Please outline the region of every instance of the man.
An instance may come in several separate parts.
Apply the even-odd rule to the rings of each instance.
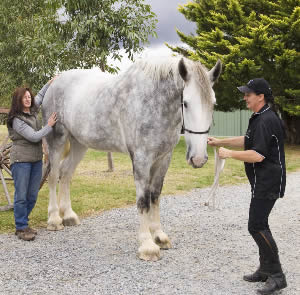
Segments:
[[[251,80],[244,86],[238,87],[238,90],[243,93],[248,108],[254,112],[249,121],[249,125],[245,136],[222,139],[217,139],[213,137],[208,137],[208,144],[214,146],[220,146],[239,147],[244,148],[244,151],[236,151],[220,147],[218,155],[222,158],[231,158],[245,162],[245,170],[251,186],[252,195],[249,213],[248,229],[259,249],[260,267],[252,274],[243,276],[243,279],[249,282],[266,282],[265,287],[257,292],[263,294],[270,294],[287,286],[286,279],[281,267],[278,253],[278,249],[269,227],[268,218],[273,207],[277,199],[284,196],[286,180],[284,145],[284,140],[285,134],[282,122],[276,113],[272,109],[274,99],[270,85],[264,78],[256,78]]]

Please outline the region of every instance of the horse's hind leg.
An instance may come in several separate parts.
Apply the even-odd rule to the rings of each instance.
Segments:
[[[51,168],[48,179],[49,191],[48,219],[48,223],[47,230],[59,230],[63,229],[62,219],[59,214],[59,207],[58,200],[56,194],[56,188],[59,176],[59,167],[61,158],[67,138],[67,135],[65,134],[54,136],[54,134],[49,134],[47,137],[47,141],[49,149],[49,156],[50,168]]]
[[[160,210],[159,206],[160,202],[160,196],[163,184],[164,178],[169,166],[172,153],[168,153],[163,159],[158,159],[151,169],[151,184],[150,188],[151,194],[151,204],[149,213],[150,219],[150,230],[154,241],[159,247],[163,249],[167,249],[171,248],[171,243],[169,238],[166,233],[163,232],[160,221]]]
[[[86,152],[87,148],[79,143],[72,137],[70,140],[70,149],[69,153],[66,157],[61,164],[60,169],[59,197],[60,203],[60,209],[59,207],[60,214],[63,218],[63,225],[68,226],[77,225],[81,223],[77,215],[72,209],[71,205],[70,192],[70,182],[73,174],[78,164],[81,160]]]

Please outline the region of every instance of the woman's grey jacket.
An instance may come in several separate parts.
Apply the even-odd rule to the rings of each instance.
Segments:
[[[52,127],[48,125],[41,129],[41,123],[37,116],[37,111],[35,112],[23,113],[15,117],[13,120],[12,128],[8,128],[10,138],[13,143],[10,154],[10,163],[11,165],[16,162],[35,162],[41,160],[43,156],[42,147],[42,138],[48,134],[52,131]],[[49,86],[48,82],[39,92],[34,99],[34,103],[38,111],[39,106],[42,104],[43,98]]]

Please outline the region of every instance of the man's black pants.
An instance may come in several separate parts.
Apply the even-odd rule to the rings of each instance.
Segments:
[[[260,263],[260,271],[269,275],[277,273],[282,273],[281,265],[279,259],[278,253],[278,249],[269,227],[268,219],[276,200],[260,199],[252,198],[251,200],[249,212],[248,230],[250,234],[251,234],[259,249]]]
[[[266,230],[270,230],[268,222],[268,219],[272,209],[273,208],[276,201],[277,200],[251,198],[249,213],[248,230],[251,234]]]

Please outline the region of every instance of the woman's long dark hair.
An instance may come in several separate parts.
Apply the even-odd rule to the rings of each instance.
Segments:
[[[22,99],[26,92],[27,91],[30,93],[31,97],[31,102],[30,111],[33,111],[34,105],[34,97],[30,88],[24,87],[19,87],[18,89],[17,87],[12,96],[12,101],[10,110],[8,115],[7,126],[12,128],[13,118],[23,113],[23,107]]]

